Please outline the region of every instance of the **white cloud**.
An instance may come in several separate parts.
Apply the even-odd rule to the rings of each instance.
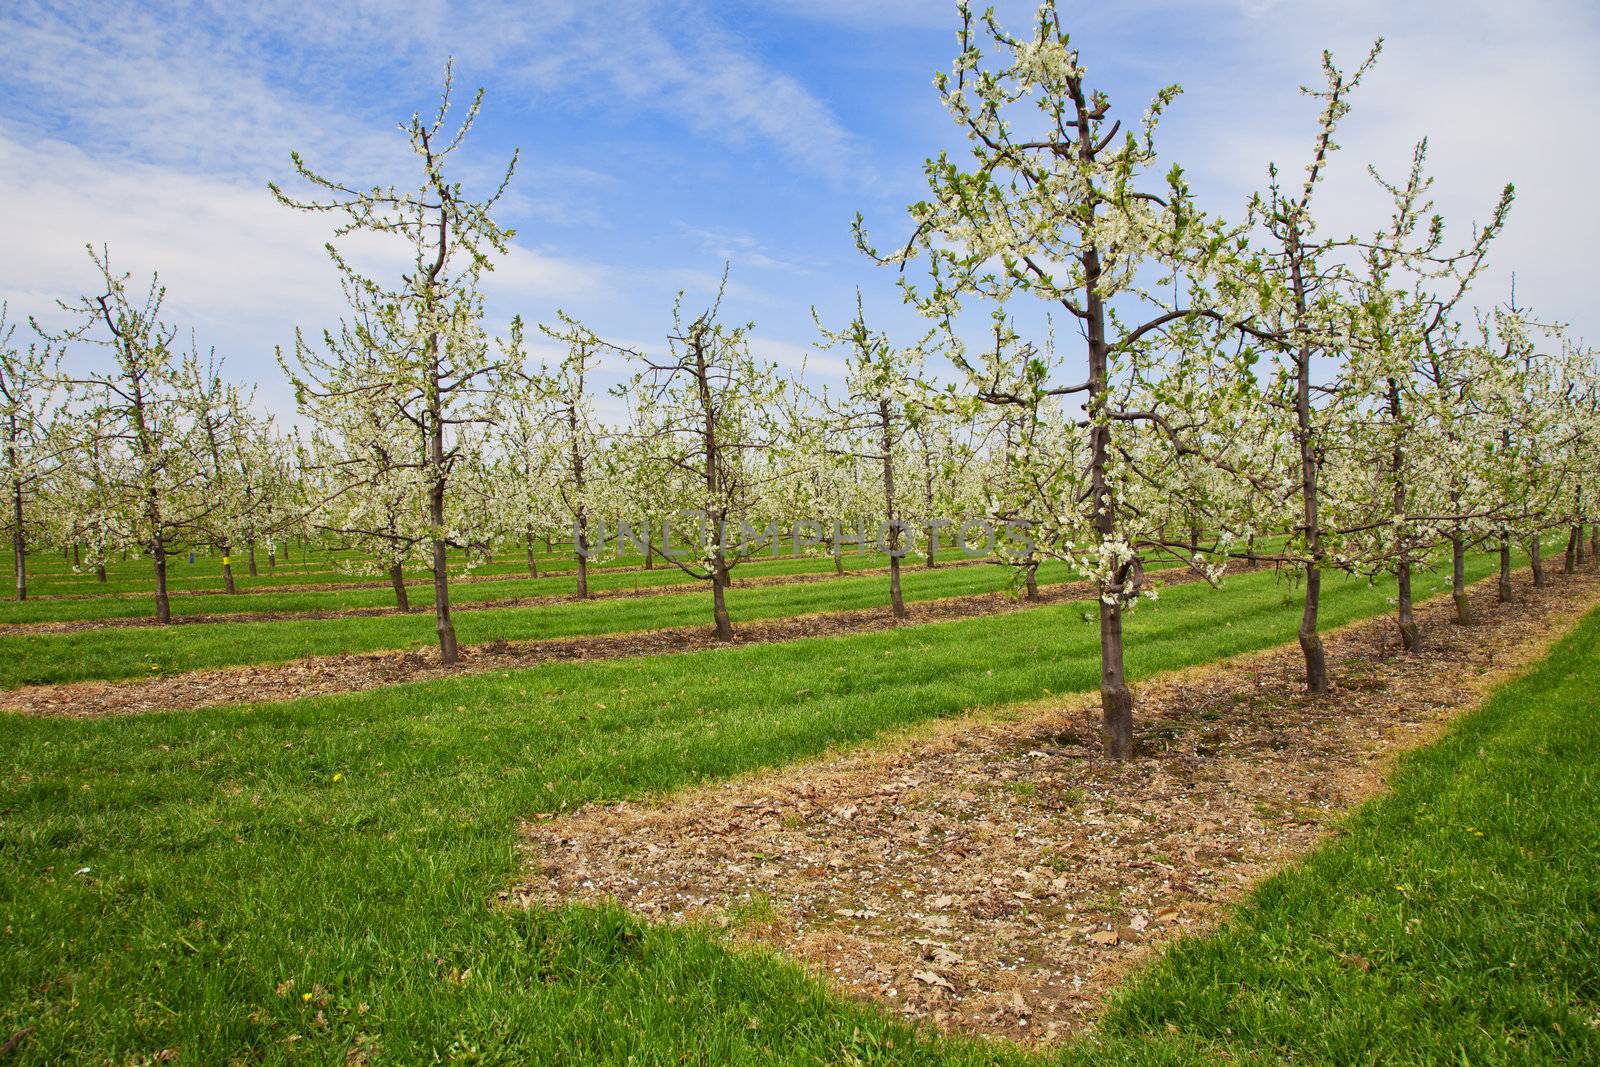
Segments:
[[[766,142],[806,170],[836,178],[857,173],[866,164],[860,149],[829,109],[802,82],[762,59],[754,49],[726,30],[699,5],[645,0],[619,0],[611,4],[566,6],[544,13],[545,42],[521,63],[521,74],[538,88],[586,92],[590,98],[622,99],[630,109],[648,109],[671,116],[702,138],[725,143]]]
[[[278,205],[263,186],[241,180],[190,173],[165,165],[103,161],[60,142],[22,143],[12,130],[0,128],[0,172],[6,175],[5,195],[11,220],[7,256],[0,260],[0,293],[19,314],[31,312],[47,323],[62,321],[54,303],[90,291],[99,283],[83,249],[86,243],[109,246],[114,268],[141,276],[157,270],[169,293],[167,309],[171,321],[196,327],[202,345],[216,344],[235,370],[278,389],[272,346],[291,342],[297,323],[313,332],[336,323],[344,310],[336,275],[322,248],[330,234],[329,219],[297,213]],[[515,245],[485,285],[493,311],[593,295],[603,283],[604,268]],[[404,247],[377,237],[359,249],[359,260],[403,266]]]
[[[1600,334],[1600,317],[1590,307],[1591,250],[1600,242],[1600,213],[1589,208],[1591,177],[1600,167],[1600,147],[1590,135],[1600,76],[1591,58],[1598,14],[1588,6],[1551,0],[1515,8],[1473,0],[1427,0],[1402,7],[1376,0],[1347,0],[1338,4],[1282,4],[1224,26],[1223,32],[1240,42],[1235,53],[1192,64],[1205,72],[1183,78],[1189,93],[1174,111],[1165,144],[1191,171],[1217,208],[1237,216],[1246,191],[1263,183],[1267,160],[1276,159],[1287,175],[1299,176],[1314,130],[1316,103],[1293,95],[1295,85],[1318,80],[1320,49],[1332,47],[1341,66],[1355,66],[1376,36],[1386,36],[1385,54],[1356,95],[1322,199],[1328,233],[1370,233],[1383,222],[1389,208],[1365,169],[1370,161],[1389,179],[1402,179],[1415,141],[1428,136],[1435,198],[1455,243],[1466,239],[1470,222],[1486,218],[1504,182],[1515,182],[1519,195],[1506,233],[1492,253],[1493,269],[1476,291],[1482,305],[1503,301],[1515,270],[1520,295],[1546,315],[1570,320],[1592,338]]]

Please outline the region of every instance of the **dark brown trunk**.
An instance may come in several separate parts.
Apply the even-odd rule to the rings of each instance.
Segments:
[[[1465,563],[1465,544],[1463,535],[1458,531],[1451,535],[1452,569],[1452,596],[1455,607],[1455,620],[1458,625],[1470,625],[1473,621],[1470,602],[1466,592]]]
[[[525,535],[526,557],[527,568],[531,578],[538,579],[537,561],[535,551],[533,534],[530,532]]]
[[[255,545],[252,543],[247,546],[247,560],[248,574],[252,577],[258,576],[257,557]]]
[[[883,485],[886,519],[889,537],[890,575],[890,595],[892,612],[896,619],[906,619],[907,613],[901,586],[900,561],[901,531],[897,521],[893,459],[894,440],[892,412],[888,399],[880,399],[878,406]]]
[[[1302,342],[1296,351],[1296,436],[1301,468],[1302,519],[1307,550],[1307,559],[1304,566],[1305,590],[1298,638],[1302,650],[1307,690],[1313,694],[1324,694],[1331,688],[1324,645],[1319,630],[1322,548],[1321,543],[1319,470],[1313,436],[1311,389],[1311,364],[1313,354],[1310,345]],[[1291,263],[1297,310],[1302,321],[1307,315],[1307,302],[1302,265],[1298,257],[1300,238],[1295,230],[1294,241],[1296,256]]]
[[[1320,593],[1322,572],[1315,562],[1310,562],[1304,567],[1305,591],[1302,615],[1298,636],[1303,655],[1307,688],[1309,692],[1319,694],[1328,692],[1330,687],[1325,648],[1319,632]]]
[[[226,543],[220,547],[221,554],[222,570],[225,594],[236,594],[236,587],[232,567],[230,548]]]
[[[584,599],[589,598],[588,581],[588,559],[589,549],[587,511],[584,501],[585,481],[585,460],[580,443],[577,406],[575,401],[567,412],[571,445],[570,450],[570,459],[575,501],[575,534],[574,539],[577,562],[577,598]]]
[[[1107,755],[1117,759],[1130,758],[1133,750],[1133,699],[1126,682],[1123,660],[1123,643],[1121,607],[1119,603],[1107,603],[1102,599],[1099,606],[1100,628],[1102,725]]]
[[[644,567],[646,571],[655,569],[654,538],[647,533],[646,537]]]
[[[575,537],[577,569],[576,584],[576,594],[578,599],[589,599],[588,578],[588,547],[586,517],[580,509],[578,523],[577,536]]]
[[[167,579],[167,554],[163,536],[158,531],[152,541],[152,550],[156,587],[156,619],[158,624],[165,625],[171,623],[171,613]]]
[[[1099,417],[1108,402],[1107,383],[1109,352],[1105,334],[1105,307],[1098,287],[1102,270],[1097,251],[1092,246],[1082,253],[1087,308],[1086,328],[1089,392],[1087,407],[1093,423],[1090,433],[1090,498],[1102,504],[1095,511],[1094,526],[1102,543],[1112,540],[1116,533],[1116,502],[1112,499],[1107,477],[1111,441],[1109,425]],[[1125,572],[1114,581],[1101,584],[1099,600],[1102,725],[1106,755],[1114,759],[1129,759],[1133,750],[1133,697],[1126,683],[1124,664],[1124,643],[1121,611],[1127,577]],[[1087,131],[1084,105],[1079,104],[1080,132]],[[1093,146],[1085,144],[1084,151],[1089,152]]]
[[[1419,627],[1415,620],[1411,578],[1412,578],[1410,561],[1402,561],[1397,567],[1398,625],[1403,647],[1408,652],[1419,652],[1421,645]]]
[[[1509,539],[1502,537],[1499,548],[1499,570],[1497,588],[1497,597],[1500,602],[1505,603],[1511,602],[1513,598],[1512,581],[1512,557]]]
[[[1394,437],[1390,472],[1394,482],[1392,497],[1393,514],[1402,520],[1407,515],[1406,460],[1402,442],[1402,409],[1398,382],[1391,377],[1387,382],[1389,411]],[[1398,549],[1402,556],[1396,571],[1398,603],[1397,620],[1403,646],[1406,651],[1413,652],[1420,650],[1420,633],[1415,620],[1411,581],[1411,563],[1405,556],[1409,546],[1403,540]]]
[[[1039,589],[1037,579],[1038,560],[1027,563],[1025,570],[1025,596],[1028,601],[1039,601]]]
[[[97,580],[101,583],[105,583],[108,579],[105,565],[102,561],[96,564],[96,574]]]
[[[408,613],[412,610],[404,577],[403,564],[395,563],[389,569],[388,573],[395,596],[397,610],[402,613]]]
[[[436,632],[439,640],[441,660],[444,664],[455,664],[459,657],[457,639],[451,618],[448,579],[447,542],[438,534],[444,530],[444,482],[439,478],[430,492],[430,511],[435,533],[432,543],[432,563],[434,586]]]
[[[1542,559],[1542,532],[1532,538],[1529,547],[1531,567],[1534,588],[1543,588],[1547,582]]]
[[[712,581],[714,617],[717,639],[721,641],[731,641],[733,637],[731,623],[726,604],[725,592],[728,579],[726,567],[719,560],[713,571]]]
[[[13,507],[13,544],[15,587],[15,599],[20,602],[27,598],[26,538],[24,524],[24,496],[21,481],[15,481],[13,487],[12,501]]]
[[[74,542],[72,546],[72,565],[74,570],[78,569],[81,564],[80,547],[78,543]]]
[[[1574,573],[1576,569],[1576,546],[1578,538],[1577,528],[1571,526],[1564,556],[1564,571],[1568,574]]]
[[[439,335],[435,333],[428,338],[426,376],[426,422],[430,480],[429,489],[429,509],[436,626],[442,664],[455,664],[459,658],[457,639],[450,612],[445,512],[448,470],[445,446],[443,377]],[[448,219],[442,206],[439,210],[437,255],[427,275],[430,298],[446,259],[448,248]]]

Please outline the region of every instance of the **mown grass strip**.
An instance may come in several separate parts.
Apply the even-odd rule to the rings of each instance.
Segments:
[[[947,1062],[1021,1061],[1013,1050],[927,1038],[871,1009],[839,1002],[786,964],[726,951],[696,930],[650,929],[608,911],[511,912],[491,907],[490,896],[519,870],[515,824],[531,814],[666,790],[807,758],[903,725],[1094,686],[1096,631],[1088,605],[1067,605],[955,623],[674,656],[566,664],[279,704],[87,721],[0,718],[0,749],[8,754],[0,804],[0,1034],[34,1028],[18,1054],[23,1063],[136,1058],[175,1048],[186,1061],[334,1062],[369,1046],[390,1062]],[[1131,669],[1139,676],[1282,642],[1296,626],[1296,601],[1271,573],[1239,576],[1218,593],[1200,585],[1180,586],[1130,618]],[[1331,625],[1388,610],[1386,585],[1330,582],[1325,619]],[[1440,592],[1444,578],[1428,575],[1420,591]]]
[[[1392,778],[1393,792],[1359,810],[1332,844],[1265,883],[1220,934],[1180,943],[1120,997],[1102,1027],[1103,1044],[1075,1048],[1073,1062],[1410,1063],[1600,1063],[1600,697],[1600,615],[1591,615],[1528,676],[1502,688],[1439,743],[1405,757]]]
[[[432,613],[413,614],[210,624],[164,628],[113,628],[37,634],[0,634],[0,688],[52,682],[142,677],[219,666],[282,662],[302,657],[350,652],[430,648],[436,643]],[[454,618],[462,644],[627,632],[710,624],[711,599],[703,582],[690,591],[640,598],[613,598],[462,612]],[[887,605],[887,578],[875,575],[797,584],[732,588],[728,595],[729,612],[736,625],[741,622]],[[1000,567],[964,567],[907,573],[902,584],[907,601],[918,601],[1004,590],[1014,575]],[[1071,576],[1062,564],[1041,567],[1041,582],[1065,581]]]
[[[341,588],[310,590],[287,590],[262,587],[251,589],[241,585],[237,595],[176,596],[172,598],[172,613],[178,618],[242,612],[303,612],[363,608],[393,608],[395,597],[389,588]],[[114,595],[68,599],[35,598],[21,602],[0,600],[0,624],[150,617],[155,611],[148,581],[136,587],[139,596],[121,592]],[[516,572],[491,582],[455,582],[451,588],[452,604],[480,604],[518,597],[576,595],[576,577],[563,573],[532,579]],[[653,570],[596,569],[588,578],[591,591],[626,590],[679,586],[688,589],[704,585],[673,566],[659,566]],[[795,559],[757,559],[741,565],[734,571],[735,583],[743,579],[797,575],[832,576],[835,567],[831,559],[807,557]],[[887,558],[875,554],[844,557],[847,573],[887,566]],[[425,612],[433,609],[431,587],[411,588],[412,609]],[[372,581],[370,573],[347,580]],[[313,583],[327,576],[317,576],[302,580]]]

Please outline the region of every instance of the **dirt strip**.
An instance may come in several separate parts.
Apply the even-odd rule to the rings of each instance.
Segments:
[[[1093,596],[1089,582],[1041,586],[1039,599],[1031,602],[1001,591],[907,604],[908,618],[898,623],[887,607],[820,613],[737,624],[732,643],[719,642],[712,627],[694,626],[526,641],[500,641],[461,648],[461,661],[450,668],[438,663],[436,651],[390,651],[306,658],[288,663],[204,669],[169,675],[118,681],[96,681],[32,686],[0,692],[0,710],[26,714],[89,717],[280,700],[361,690],[483,671],[520,669],[555,661],[576,661],[669,653],[886,630],[897,626],[950,621],[1021,610]],[[1151,575],[1160,587],[1201,580],[1192,572],[1163,571]]]
[[[174,616],[169,626],[227,623],[282,622],[400,615],[393,606],[297,611],[214,613]],[[153,628],[161,626],[150,616],[108,618],[29,623],[0,623],[0,636],[59,634],[105,629]],[[840,574],[824,572],[733,578],[730,584],[734,589],[813,583],[852,577],[870,577],[888,574],[888,567],[853,570]],[[580,603],[575,594],[546,595],[451,603],[451,613]],[[627,599],[696,592],[708,588],[704,583],[688,578],[659,586],[592,590],[589,600]],[[990,560],[971,560],[940,565],[940,570],[992,564]],[[429,603],[413,605],[413,614],[432,613],[431,597]]]
[[[1294,644],[1171,675],[1138,686],[1138,756],[1120,765],[1099,755],[1095,695],[1040,703],[1002,715],[937,723],[868,749],[798,768],[684,792],[660,802],[596,807],[567,816],[539,815],[526,826],[527,882],[499,895],[508,907],[613,899],[651,919],[700,921],[725,928],[733,942],[774,945],[844,991],[948,1030],[1049,1043],[1091,1024],[1105,993],[1135,964],[1178,936],[1206,932],[1252,884],[1328,836],[1330,821],[1379,790],[1392,755],[1435,739],[1450,720],[1479,704],[1486,691],[1529,666],[1600,600],[1600,576],[1556,576],[1544,591],[1519,582],[1514,605],[1496,604],[1492,580],[1470,591],[1477,624],[1455,626],[1448,596],[1419,608],[1426,649],[1415,656],[1399,652],[1389,617],[1354,623],[1326,637],[1336,692],[1315,701],[1302,692],[1300,652]]]

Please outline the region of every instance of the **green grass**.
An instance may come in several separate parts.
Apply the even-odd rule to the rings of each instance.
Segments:
[[[1220,935],[1183,942],[1119,998],[1103,1027],[1107,1046],[1082,1056],[1085,1062],[1442,1063],[1600,1063],[1600,687],[1600,615],[1592,615],[1529,676],[1503,688],[1438,744],[1405,758],[1392,780],[1395,792],[1359,810],[1335,841],[1302,865],[1268,880]]]
[[[216,666],[286,661],[303,656],[390,649],[427,648],[435,644],[434,620],[430,611],[404,615],[226,623],[164,628],[113,628],[42,634],[0,634],[0,688],[52,682],[136,677]],[[460,641],[468,643],[636,631],[711,623],[711,595],[704,583],[696,583],[692,591],[639,598],[602,599],[464,612],[453,617]],[[845,577],[818,582],[730,589],[727,599],[730,616],[737,623],[820,612],[882,606],[888,602],[887,579],[881,576]],[[906,571],[902,591],[909,602],[1005,589],[1014,573],[996,566]],[[1040,569],[1041,582],[1066,581],[1070,574],[1063,564],[1048,564]]]
[[[727,952],[705,931],[646,928],[610,910],[497,911],[489,898],[520,871],[515,823],[534,813],[654,793],[815,756],[903,725],[1096,685],[1095,628],[1086,606],[1067,605],[937,626],[660,657],[565,664],[278,704],[86,721],[0,717],[0,749],[8,754],[0,801],[0,1034],[31,1026],[20,1061],[127,1060],[175,1048],[186,1062],[340,1062],[351,1049],[374,1046],[384,1062],[1002,1062],[1023,1060],[1015,1050],[928,1038],[869,1008],[840,1002],[787,966],[758,955]],[[1280,642],[1292,635],[1299,610],[1269,573],[1235,578],[1222,592],[1183,585],[1130,617],[1130,670],[1138,677]],[[1327,590],[1327,625],[1387,610],[1386,587],[1338,581]]]
[[[337,588],[321,590],[285,590],[267,586],[249,588],[241,583],[239,593],[231,597],[211,589],[216,595],[172,597],[173,616],[189,617],[238,612],[302,612],[360,608],[391,608],[395,603],[391,588]],[[148,578],[109,595],[62,598],[34,598],[22,602],[0,601],[0,624],[149,617],[154,615],[154,598]],[[563,573],[532,579],[519,570],[491,582],[452,582],[452,604],[482,604],[515,597],[575,595],[576,577]],[[678,585],[698,588],[701,584],[674,566],[664,564],[651,571],[619,571],[614,567],[598,567],[589,577],[591,591],[641,589]],[[832,575],[835,566],[830,558],[805,557],[771,559],[759,558],[738,566],[734,572],[735,582],[748,578],[808,574]],[[843,557],[848,572],[887,566],[887,558],[873,553]],[[413,610],[431,611],[433,603],[431,584],[410,589]],[[344,582],[372,581],[372,574],[342,575]],[[309,581],[325,580],[328,575],[317,575]]]
[[[240,594],[271,592],[277,587],[308,584],[353,585],[363,583],[386,583],[386,575],[374,572],[369,558],[355,551],[324,547],[300,548],[297,544],[289,557],[280,557],[275,568],[269,569],[265,552],[258,552],[258,575],[249,575],[243,551],[233,553],[234,582]],[[107,582],[100,582],[92,568],[74,569],[59,551],[30,552],[28,563],[30,597],[63,597],[105,599],[119,596],[150,597],[153,586],[153,567],[148,557],[115,558],[107,564]],[[195,550],[195,562],[188,562],[188,547],[174,548],[169,555],[168,584],[173,593],[223,593],[221,555],[202,545]],[[527,577],[525,552],[520,546],[498,549],[491,561],[478,560],[471,565],[471,574],[515,578]],[[535,558],[541,577],[548,571],[567,576],[577,568],[572,545],[558,542],[548,549],[542,543],[536,545]],[[814,554],[795,556],[791,542],[780,541],[776,558],[768,550],[755,552],[751,565],[770,560],[803,561],[832,569],[831,558]],[[643,566],[644,558],[630,547],[628,551],[608,555],[590,562],[591,574]],[[886,565],[887,559],[869,546],[846,545],[842,558],[847,569]],[[431,569],[416,564],[404,570],[409,582],[425,586],[431,579]],[[450,549],[448,556],[453,573],[464,572],[469,562],[466,553]],[[939,554],[939,562],[952,562],[966,558],[957,548],[944,544]],[[677,573],[672,564],[658,557],[655,566],[659,572]]]

